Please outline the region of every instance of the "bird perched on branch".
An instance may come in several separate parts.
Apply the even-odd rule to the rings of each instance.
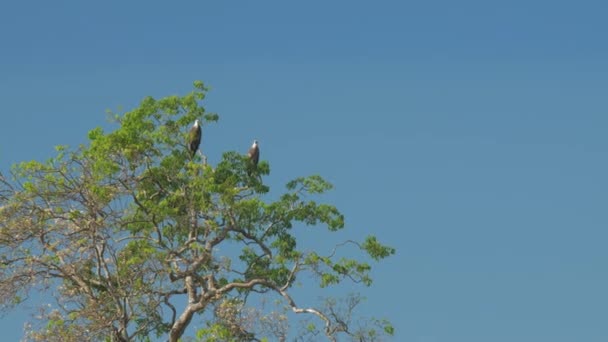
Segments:
[[[191,129],[190,130],[188,137],[188,148],[190,153],[191,159],[195,154],[199,147],[201,141],[202,131],[200,124],[198,119],[196,119]]]
[[[254,139],[253,143],[248,152],[248,156],[250,160],[254,166],[257,166],[259,159],[259,150],[258,141]]]

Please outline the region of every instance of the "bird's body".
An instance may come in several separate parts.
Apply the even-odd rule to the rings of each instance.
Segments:
[[[250,160],[253,164],[255,166],[257,166],[259,159],[259,149],[258,142],[259,141],[255,140],[254,141],[248,152],[248,156]]]
[[[191,157],[195,157],[194,156],[199,147],[201,141],[202,131],[200,124],[198,119],[197,119],[190,130],[188,138],[188,147]]]

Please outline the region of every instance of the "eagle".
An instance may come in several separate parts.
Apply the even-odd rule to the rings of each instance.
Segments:
[[[254,139],[253,143],[248,152],[248,156],[250,160],[254,166],[257,166],[259,159],[259,150],[258,141]]]
[[[202,131],[200,124],[198,119],[196,119],[191,129],[190,130],[188,137],[188,148],[192,159],[199,147],[201,141]]]

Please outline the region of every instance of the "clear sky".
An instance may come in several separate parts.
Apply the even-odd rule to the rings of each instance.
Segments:
[[[220,123],[206,130],[203,145],[213,163],[224,150],[245,150],[255,137],[261,142],[262,159],[270,161],[272,173],[267,180],[275,190],[295,176],[319,173],[337,185],[329,197],[346,215],[348,228],[340,237],[361,238],[370,233],[398,249],[395,256],[376,267],[374,287],[363,292],[368,298],[364,310],[391,319],[396,328],[395,341],[431,342],[544,341],[608,341],[608,197],[608,19],[608,4],[603,1],[460,1],[112,1],[96,2],[74,1],[5,2],[0,5],[0,165],[3,171],[16,161],[51,158],[54,144],[84,144],[87,130],[106,123],[105,110],[131,109],[144,97],[187,93],[197,78],[212,87],[205,108],[221,115]],[[18,341],[27,314],[22,309],[1,318],[2,341]],[[323,293],[310,289],[313,297]]]

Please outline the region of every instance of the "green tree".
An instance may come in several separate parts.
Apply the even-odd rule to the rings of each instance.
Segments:
[[[207,90],[201,82],[195,82],[194,90],[185,96],[171,96],[160,99],[145,98],[137,108],[122,115],[111,114],[118,128],[108,134],[98,127],[88,133],[89,144],[73,149],[58,145],[56,156],[45,162],[29,161],[13,166],[9,177],[0,174],[0,303],[8,310],[26,300],[30,291],[43,291],[53,295],[51,304],[40,309],[41,320],[27,329],[27,339],[73,341],[93,340],[120,341],[166,339],[172,341],[185,340],[184,333],[193,320],[199,323],[195,335],[187,338],[210,341],[283,340],[289,338],[316,340],[322,335],[335,342],[342,334],[358,341],[375,340],[394,332],[387,321],[355,318],[353,310],[362,298],[354,295],[342,300],[331,298],[317,308],[299,305],[292,294],[297,278],[306,279],[312,275],[320,287],[336,286],[346,280],[370,286],[371,282],[369,263],[340,256],[341,246],[352,245],[376,261],[393,254],[395,250],[380,244],[373,235],[361,242],[347,241],[330,251],[305,251],[298,248],[294,230],[306,226],[324,225],[330,232],[344,228],[344,217],[335,207],[313,200],[333,187],[319,176],[297,178],[287,184],[285,193],[272,202],[267,199],[269,187],[261,180],[270,170],[267,160],[253,166],[246,156],[236,152],[225,152],[218,165],[208,165],[204,157],[205,143],[194,157],[189,154],[185,141],[189,127],[198,118],[206,129],[219,117],[200,106]],[[306,317],[299,329],[288,324],[288,317]]]

